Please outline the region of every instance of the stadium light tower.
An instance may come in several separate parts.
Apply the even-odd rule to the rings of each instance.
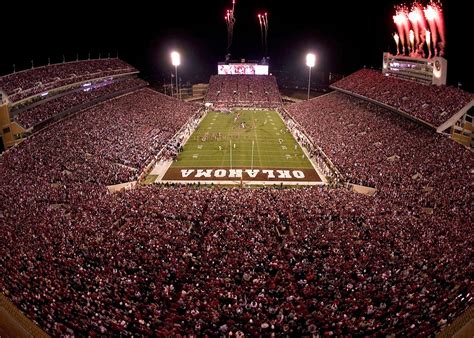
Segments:
[[[180,93],[178,85],[178,75],[177,68],[180,64],[180,55],[178,52],[174,51],[171,53],[172,65],[175,66],[176,87],[176,96],[178,99],[178,95],[180,99]]]
[[[316,58],[314,54],[310,53],[309,52],[306,56],[306,64],[309,68],[309,74],[308,85],[308,89],[307,100],[309,100],[310,92],[311,71],[312,67],[314,67],[315,65]]]

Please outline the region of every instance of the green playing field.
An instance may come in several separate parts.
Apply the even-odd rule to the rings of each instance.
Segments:
[[[242,110],[231,113],[209,112],[184,146],[184,150],[180,153],[177,160],[173,163],[172,168],[193,168],[197,167],[222,168],[267,168],[290,169],[312,169],[312,166],[300,147],[286,127],[278,113],[274,111],[264,111]]]

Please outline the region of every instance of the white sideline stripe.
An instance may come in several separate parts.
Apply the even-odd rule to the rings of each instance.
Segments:
[[[151,175],[157,175],[157,177],[155,181],[156,182],[162,179],[166,173],[173,163],[173,161],[172,160],[169,160],[165,161],[159,161],[152,170],[150,174]]]

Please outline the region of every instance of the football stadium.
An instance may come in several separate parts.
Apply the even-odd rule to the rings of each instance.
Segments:
[[[91,27],[75,25],[86,21],[81,15],[64,23],[69,41],[53,35],[12,46],[2,57],[0,67],[28,53],[41,59],[15,63],[0,75],[0,132],[3,148],[0,159],[0,337],[81,337],[86,336],[203,337],[300,337],[472,337],[474,333],[474,155],[474,93],[462,82],[470,81],[455,55],[460,42],[454,38],[447,46],[447,28],[456,27],[454,10],[438,1],[398,2],[362,9],[371,15],[386,18],[377,43],[363,52],[352,49],[360,43],[345,35],[358,29],[322,17],[336,5],[322,5],[321,14],[301,13],[275,2],[224,1],[220,5],[194,4],[176,21],[171,12],[159,12],[155,32],[139,37],[146,24],[124,25],[115,18],[90,13]],[[128,45],[116,51],[71,54],[71,45],[105,44]],[[308,30],[303,42],[290,46],[284,41],[297,41],[291,27]],[[156,61],[157,40],[167,45],[163,60]],[[69,52],[53,60],[42,56],[57,51],[58,45]],[[178,46],[198,41],[187,53]],[[369,20],[368,27],[383,25],[380,20]],[[365,59],[379,60],[375,66],[365,66]],[[299,53],[297,67],[287,60]],[[167,25],[181,31],[168,35]],[[13,30],[10,39],[23,39]],[[314,14],[322,19],[304,22]],[[127,15],[138,16],[134,7]],[[147,52],[153,62],[143,61]],[[121,32],[135,32],[129,38]],[[217,22],[211,16],[221,13]]]

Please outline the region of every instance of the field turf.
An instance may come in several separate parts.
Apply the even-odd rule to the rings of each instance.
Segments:
[[[278,113],[274,111],[261,111],[241,110],[231,113],[209,112],[192,135],[185,145],[177,160],[173,163],[171,168],[228,168],[233,167],[250,168],[305,169],[312,169],[312,165],[304,154],[302,150],[286,127]]]

